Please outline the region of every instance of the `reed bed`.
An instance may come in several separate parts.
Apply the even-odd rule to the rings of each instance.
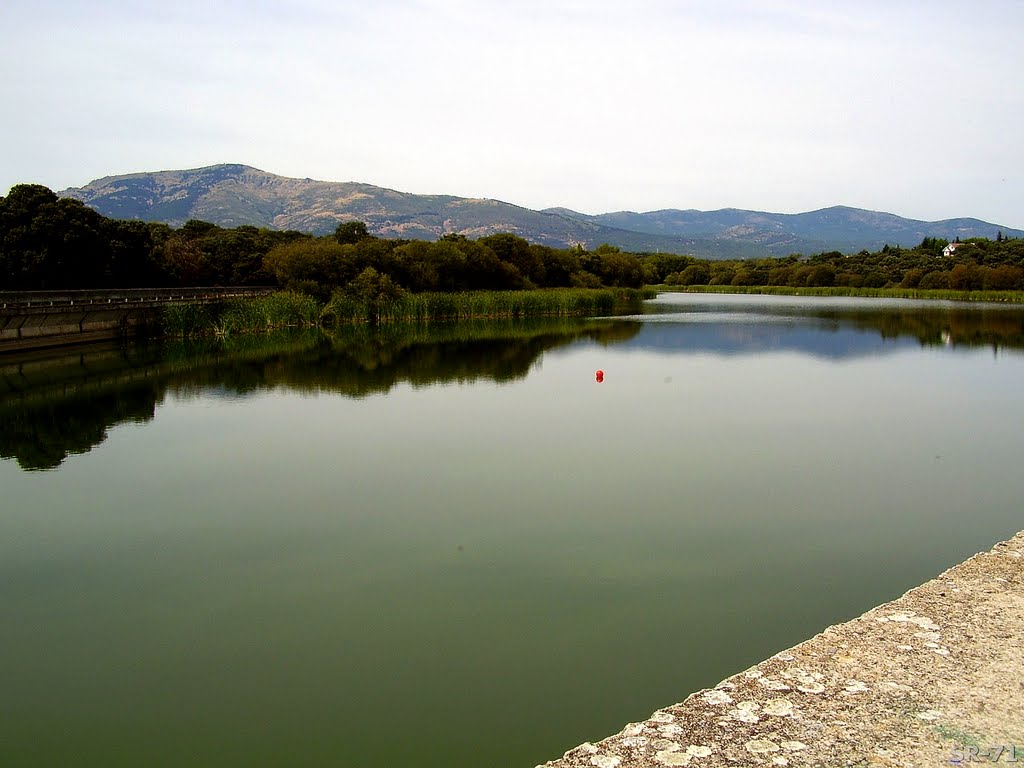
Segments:
[[[318,325],[322,306],[312,297],[299,293],[284,291],[262,297],[239,299],[227,303],[219,321],[219,328],[221,333],[265,331],[285,327],[313,327]]]
[[[325,306],[308,295],[284,291],[267,296],[233,300],[219,305],[184,304],[164,308],[163,327],[165,335],[177,338],[188,338],[265,332],[282,328],[306,328],[358,324],[381,325],[396,323],[422,323],[496,319],[519,319],[533,317],[578,317],[611,314],[638,308],[641,302],[657,295],[653,289],[572,289],[568,288],[525,291],[480,291],[476,292],[404,294],[394,297],[372,299],[354,298],[339,290]]]
[[[529,317],[564,317],[609,314],[627,308],[638,306],[642,300],[657,295],[653,290],[633,289],[556,289],[525,291],[480,291],[456,293],[431,293],[407,294],[394,298],[371,300],[354,298],[340,292],[335,294],[322,313],[322,321],[327,324],[367,323],[371,324],[444,322],[477,319],[517,319]]]
[[[265,332],[282,328],[306,328],[319,326],[322,305],[313,298],[296,292],[283,291],[266,296],[234,299],[222,304],[186,304],[169,306],[164,309],[163,328],[166,335],[181,338],[208,336],[226,336],[237,333]]]
[[[213,332],[217,315],[216,306],[207,304],[187,303],[166,306],[162,312],[162,327],[165,334],[170,336],[184,338],[206,335]]]
[[[434,344],[524,339],[531,339],[547,335],[574,335],[591,329],[604,331],[612,324],[606,320],[569,316],[541,316],[512,319],[474,318],[462,320],[421,323],[387,323],[376,327],[364,322],[345,324],[321,331],[325,337],[336,349],[347,349],[364,345],[388,345],[409,346],[417,344]]]
[[[1024,291],[969,291],[945,289],[931,289],[844,287],[741,286],[722,285],[696,285],[692,286],[659,286],[660,291],[671,292],[734,294],[745,294],[858,297],[923,299],[959,301],[1013,303],[1024,303]]]

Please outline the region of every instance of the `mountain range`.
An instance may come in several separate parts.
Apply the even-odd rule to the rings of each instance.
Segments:
[[[372,234],[383,237],[434,240],[447,233],[460,233],[472,238],[508,231],[533,242],[563,248],[579,243],[590,249],[605,242],[628,251],[677,253],[709,258],[740,258],[829,251],[856,252],[891,245],[914,246],[927,236],[949,239],[975,237],[1024,236],[1022,231],[966,217],[932,222],[903,218],[893,214],[839,206],[799,214],[783,214],[734,209],[710,211],[668,209],[641,213],[627,211],[590,215],[563,208],[535,210],[491,199],[411,194],[357,182],[332,182],[284,177],[243,165],[223,164],[196,169],[137,173],[105,177],[58,194],[80,200],[108,217],[163,222],[176,227],[193,218],[228,227],[247,225],[328,234],[344,221],[363,220]]]

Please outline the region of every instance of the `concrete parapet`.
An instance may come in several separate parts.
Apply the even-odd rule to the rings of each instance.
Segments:
[[[851,621],[832,626],[810,639],[677,704],[658,711],[644,722],[630,724],[614,736],[569,750],[563,758],[544,764],[550,768],[630,768],[752,766],[935,766],[976,762],[1024,762],[1024,532]]]

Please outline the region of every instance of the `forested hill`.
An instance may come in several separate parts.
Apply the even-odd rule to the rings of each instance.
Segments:
[[[766,246],[762,252],[772,254],[808,253],[837,250],[848,253],[878,250],[886,245],[912,247],[926,238],[938,238],[951,241],[980,237],[995,239],[1001,232],[1004,237],[1020,237],[1024,232],[972,218],[959,218],[930,222],[904,218],[890,213],[878,212],[844,206],[833,207],[797,214],[782,214],[736,209],[725,209],[714,211],[680,210],[663,210],[644,213],[620,212],[589,216],[558,208],[561,214],[608,226],[652,234],[697,237],[720,241],[735,241]]]
[[[564,249],[578,243],[590,249],[604,242],[628,251],[675,253],[722,259],[839,251],[877,250],[886,244],[910,247],[927,237],[964,240],[971,237],[1024,236],[1024,231],[968,218],[929,222],[903,218],[892,214],[839,206],[798,214],[780,214],[733,209],[715,211],[665,210],[644,213],[620,212],[588,216],[562,207],[538,211],[495,200],[438,195],[417,195],[354,182],[331,182],[283,177],[243,165],[217,165],[199,169],[142,173],[106,177],[59,194],[80,200],[110,218],[165,222],[177,227],[194,218],[227,227],[243,225],[328,234],[342,221],[365,221],[371,233],[381,237],[434,240],[452,232],[475,238],[504,231],[536,243]]]
[[[436,240],[446,234],[457,233],[473,239],[497,233],[512,233],[538,244],[565,249],[579,243],[588,248],[607,242],[629,251],[660,251],[670,253],[706,253],[725,258],[732,251],[717,248],[715,242],[699,243],[690,238],[633,232],[554,213],[537,211],[494,200],[406,193],[361,183],[287,178],[242,165],[219,165],[194,170],[145,173],[106,177],[58,194],[80,200],[109,218],[163,222],[178,227],[193,218],[226,227],[247,225],[323,235],[333,233],[340,222],[364,221],[372,235],[389,238]]]

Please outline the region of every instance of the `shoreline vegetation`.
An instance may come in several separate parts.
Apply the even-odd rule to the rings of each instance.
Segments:
[[[284,328],[326,328],[350,325],[421,324],[491,319],[522,319],[536,317],[581,317],[635,311],[643,301],[657,295],[654,288],[614,288],[596,289],[567,288],[511,291],[479,291],[360,296],[338,291],[325,303],[312,296],[294,291],[282,291],[268,296],[238,299],[214,305],[194,304],[171,305],[163,309],[160,327],[166,336],[183,338],[266,332]]]
[[[1024,290],[971,290],[887,288],[875,288],[840,286],[817,287],[775,286],[695,285],[686,286],[672,285],[658,285],[656,291],[670,293],[682,293],[774,295],[911,299],[949,301],[1024,304]]]
[[[435,241],[376,237],[358,220],[338,222],[335,233],[323,236],[244,225],[230,228],[194,219],[175,229],[163,223],[109,219],[74,199],[62,198],[42,185],[20,184],[0,199],[0,291],[147,287],[278,286],[283,292],[261,300],[249,299],[213,306],[183,306],[166,311],[163,325],[171,335],[221,335],[248,330],[355,323],[433,322],[474,318],[611,314],[616,302],[654,296],[652,286],[683,291],[938,299],[1024,303],[1024,238],[974,237],[962,241],[928,237],[912,247],[886,245],[876,252],[843,253],[838,251],[736,260],[711,260],[670,253],[628,253],[608,244],[541,245],[505,231],[473,238],[451,231]]]

